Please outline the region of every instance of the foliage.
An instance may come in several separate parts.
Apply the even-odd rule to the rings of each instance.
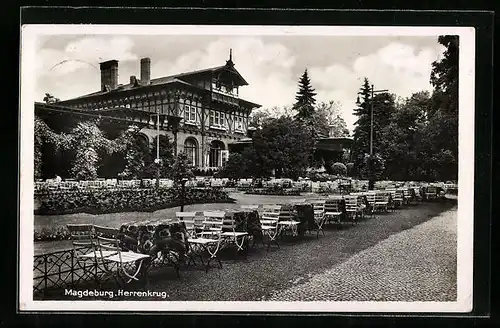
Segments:
[[[249,168],[242,154],[236,153],[231,153],[228,159],[221,170],[218,174],[218,177],[223,177],[231,179],[237,179],[247,177],[248,172]]]
[[[297,112],[297,118],[301,120],[310,120],[314,113],[314,105],[316,101],[314,97],[316,96],[315,90],[312,88],[308,74],[307,69],[306,69],[300,79],[298,84],[299,88],[295,98],[296,102],[293,107]]]
[[[362,179],[369,179],[371,175],[370,165],[372,168],[374,177],[377,179],[381,178],[384,172],[385,168],[385,162],[380,155],[375,153],[372,157],[370,154],[364,154],[361,164],[359,168],[359,174]]]
[[[313,115],[314,125],[318,136],[325,137],[344,137],[349,136],[349,132],[345,121],[341,116],[340,105],[338,102],[330,101],[329,103],[321,102],[315,107],[315,111]]]
[[[175,185],[180,185],[184,181],[194,178],[194,173],[193,175],[192,167],[185,152],[179,152],[176,157],[172,167],[172,171],[171,176],[173,181]]]
[[[55,215],[71,213],[89,213],[94,214],[124,212],[149,211],[178,206],[179,202],[175,188],[133,188],[111,189],[89,189],[79,189],[64,191],[52,191],[39,196],[40,206],[36,213],[38,215]],[[186,192],[185,196],[186,204],[203,203],[209,203],[225,201],[230,201],[227,193],[219,188],[186,188]]]
[[[370,139],[371,125],[373,124],[373,153],[379,153],[383,149],[382,144],[383,135],[382,131],[390,122],[390,117],[396,110],[395,95],[384,93],[374,95],[373,100],[371,97],[371,86],[369,81],[366,77],[361,89],[360,106],[353,112],[357,119],[353,133],[354,141],[352,149],[352,155],[355,160],[354,165],[358,175],[365,159],[365,154],[370,153]],[[371,111],[373,107],[373,122],[371,119]]]
[[[284,196],[296,196],[301,194],[301,190],[300,189],[292,188],[285,188],[282,186],[275,185],[270,187],[264,188],[251,188],[247,191],[244,193],[248,194],[263,195]]]
[[[254,157],[261,172],[268,171],[274,169],[277,177],[286,176],[284,177],[296,178],[303,175],[309,163],[308,157],[303,155],[311,153],[313,142],[311,137],[303,127],[301,123],[289,117],[281,117],[279,118],[266,121],[261,130],[256,131],[254,135],[254,148],[250,152]]]
[[[332,165],[332,173],[338,175],[345,176],[347,173],[347,166],[342,163],[337,162]]]
[[[151,147],[148,147],[149,155],[145,157],[145,165],[143,175],[144,177],[155,178],[157,177],[158,168],[159,166],[159,173],[161,178],[165,178],[170,177],[173,163],[174,161],[173,151],[174,147],[173,142],[171,142],[169,136],[161,134],[159,137],[159,157],[161,161],[160,163],[155,163],[157,152],[158,137],[156,135],[153,139]]]

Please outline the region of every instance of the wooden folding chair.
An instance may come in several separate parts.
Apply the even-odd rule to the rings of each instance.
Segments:
[[[313,207],[315,225],[316,225],[317,238],[319,238],[319,234],[321,230],[324,236],[323,224],[324,224],[326,219],[325,212],[325,200],[312,200],[311,203]]]
[[[376,213],[379,209],[385,212],[389,211],[388,210],[388,205],[389,201],[388,199],[389,195],[387,193],[383,192],[377,192],[375,195],[374,211],[376,211]]]
[[[236,246],[236,250],[237,254],[241,251],[245,254],[245,258],[247,254],[245,247],[245,242],[248,236],[248,232],[236,231],[235,221],[233,216],[228,217],[226,216],[223,221],[222,231],[223,231],[221,235],[223,239]]]
[[[225,212],[221,211],[204,211],[203,214],[204,218],[202,224],[202,231],[197,234],[198,238],[189,239],[188,242],[194,243],[200,245],[206,250],[210,257],[209,258],[206,265],[206,273],[209,270],[211,261],[217,260],[221,269],[222,267],[222,263],[217,255],[222,246],[223,237],[221,236],[223,223],[225,215]]]
[[[122,251],[118,237],[119,229],[99,226],[94,226],[94,230],[97,238],[97,253],[103,264],[104,269],[107,274],[111,275],[120,286],[122,285],[120,281],[127,284],[133,281],[137,281],[139,280],[138,276],[141,272],[142,265],[144,260],[150,258],[150,256],[146,254],[137,253],[130,251]],[[117,264],[117,269],[113,270],[113,264]],[[113,252],[111,255],[107,252]],[[132,268],[132,272],[128,271]]]
[[[298,235],[298,226],[300,222],[293,219],[294,217],[294,211],[293,207],[287,208],[285,208],[281,207],[279,215],[279,223],[278,221],[279,229],[279,233],[283,238],[283,234],[287,232],[287,231],[291,231],[292,237],[294,237]]]
[[[277,237],[279,233],[279,227],[278,222],[279,222],[281,206],[279,205],[264,205],[263,208],[264,211],[260,219],[262,232],[268,236],[268,241],[267,250],[268,252],[273,242],[279,249],[279,245],[277,241]]]
[[[345,202],[347,217],[351,220],[351,224],[355,224],[362,215],[363,209],[359,206],[358,202],[358,198],[359,197],[355,196],[346,195],[344,198]]]
[[[98,259],[96,251],[97,241],[94,237],[93,225],[89,224],[69,224],[66,226],[70,234],[70,239],[72,242],[73,253],[78,267],[82,270],[81,275],[78,271],[76,285],[81,280],[86,280],[87,277],[92,276],[96,283],[99,283],[99,279],[98,274],[99,274]],[[113,252],[108,251],[106,255],[111,255]]]
[[[341,223],[341,219],[342,213],[340,207],[340,203],[342,199],[343,198],[330,198],[326,200],[325,199],[324,210],[325,222],[339,224]]]
[[[197,232],[202,230],[202,226],[197,225],[196,216],[196,212],[176,212],[176,218],[179,222],[183,223],[186,230],[188,241],[187,239],[189,249],[187,254],[188,258],[188,266],[192,263],[196,265],[195,257],[199,257],[204,266],[203,255],[203,251],[206,251],[202,244],[212,243],[213,239],[207,240],[198,239]]]

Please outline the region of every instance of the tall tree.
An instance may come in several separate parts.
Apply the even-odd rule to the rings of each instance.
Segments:
[[[315,89],[312,88],[310,79],[308,75],[307,69],[306,69],[300,79],[298,85],[299,89],[295,97],[296,101],[293,107],[297,112],[297,118],[301,120],[307,120],[311,119],[314,113],[314,106],[316,101],[314,97],[316,96]]]
[[[352,153],[352,157],[354,161],[354,170],[357,171],[359,166],[364,162],[365,154],[369,153],[370,124],[370,107],[369,101],[371,94],[371,89],[369,80],[365,77],[361,90],[361,96],[359,99],[361,103],[358,107],[354,109],[354,114],[358,119],[354,122]]]
[[[261,170],[265,171],[269,169],[274,169],[277,176],[285,176],[295,178],[304,173],[310,162],[308,157],[303,155],[311,152],[313,141],[308,131],[304,130],[303,125],[299,122],[289,117],[282,117],[275,119],[271,119],[264,124],[261,130],[256,131],[254,135],[254,143],[256,159]]]
[[[445,162],[448,170],[444,172],[446,178],[451,179],[457,179],[458,175],[458,81],[459,59],[459,37],[452,35],[438,36],[438,42],[446,48],[442,59],[433,63],[431,72],[430,81],[434,88],[432,98],[432,107],[429,115],[428,134],[435,136],[432,142],[433,154],[446,154],[434,158],[440,163]]]

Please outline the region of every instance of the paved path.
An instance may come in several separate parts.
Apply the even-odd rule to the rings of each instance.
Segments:
[[[265,300],[287,301],[456,301],[456,262],[457,258],[456,235],[456,207],[449,210],[426,222],[404,231],[398,233],[359,253],[321,273],[310,276],[308,281],[296,281],[297,285],[281,291],[277,291]]]

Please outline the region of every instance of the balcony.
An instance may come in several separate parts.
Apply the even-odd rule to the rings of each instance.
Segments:
[[[212,101],[215,101],[224,103],[237,106],[239,105],[239,98],[237,98],[237,95],[228,95],[216,92],[217,91],[213,91],[212,94]]]

